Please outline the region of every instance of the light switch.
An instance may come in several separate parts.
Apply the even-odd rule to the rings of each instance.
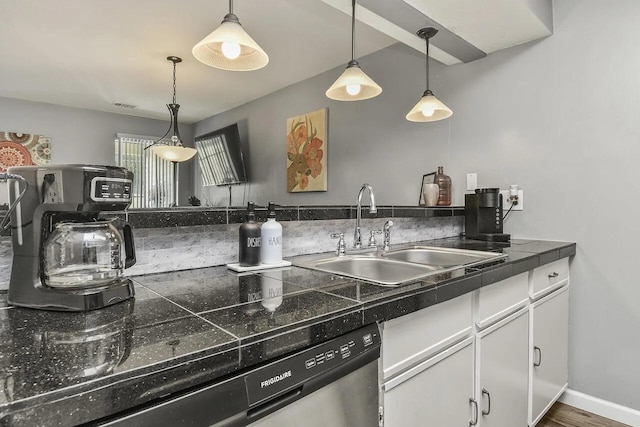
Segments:
[[[467,176],[467,186],[466,186],[468,191],[474,191],[477,187],[477,173],[468,173]]]

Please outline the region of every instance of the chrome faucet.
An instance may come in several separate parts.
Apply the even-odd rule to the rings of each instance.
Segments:
[[[353,249],[360,249],[362,245],[361,244],[361,231],[360,227],[361,217],[361,208],[362,196],[365,189],[367,189],[369,193],[370,199],[370,204],[369,213],[377,213],[377,208],[375,202],[375,198],[374,193],[372,188],[369,184],[365,183],[361,187],[358,194],[357,201],[356,224],[354,236],[354,240]]]

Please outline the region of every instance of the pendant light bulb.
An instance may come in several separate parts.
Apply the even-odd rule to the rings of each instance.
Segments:
[[[421,98],[418,102],[406,116],[407,121],[420,122],[429,122],[441,120],[451,116],[452,112],[448,107],[437,98],[429,88],[429,39],[435,35],[438,31],[437,29],[430,27],[419,29],[417,35],[426,40],[426,83],[427,87]]]
[[[352,0],[352,23],[351,27],[352,35],[352,59],[348,64],[346,69],[326,92],[326,96],[331,99],[341,101],[358,101],[372,98],[378,95],[382,92],[382,88],[362,70],[359,64],[355,59],[355,8],[356,0]]]
[[[432,117],[435,111],[435,107],[428,105],[424,105],[421,110],[421,113],[426,117]]]
[[[231,59],[231,60],[236,59],[240,56],[241,50],[240,44],[226,41],[222,43],[221,48],[223,54],[226,58]]]
[[[346,86],[346,92],[350,95],[354,96],[359,94],[361,90],[361,85],[357,84],[349,84],[347,85]]]

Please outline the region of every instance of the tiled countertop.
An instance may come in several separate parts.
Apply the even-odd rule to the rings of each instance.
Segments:
[[[326,340],[373,322],[389,320],[452,298],[546,263],[575,254],[575,243],[517,240],[507,245],[452,238],[426,242],[430,245],[506,252],[510,257],[504,262],[477,269],[460,269],[396,288],[383,287],[356,280],[295,267],[241,275],[220,267],[134,277],[136,296],[133,300],[90,313],[60,313],[8,307],[5,294],[0,294],[0,425],[73,425],[107,417],[172,393],[205,383],[264,361]]]

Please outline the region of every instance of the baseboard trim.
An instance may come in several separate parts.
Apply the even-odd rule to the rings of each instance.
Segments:
[[[566,404],[610,419],[619,422],[633,426],[640,426],[640,411],[607,401],[579,392],[573,390],[567,389],[558,401]]]

